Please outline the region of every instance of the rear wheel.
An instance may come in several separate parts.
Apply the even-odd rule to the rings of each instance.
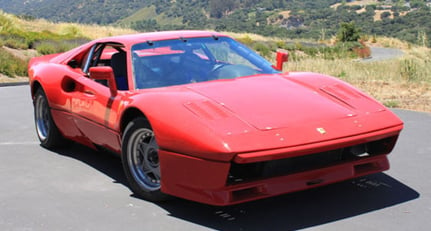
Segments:
[[[167,195],[161,192],[161,176],[158,152],[159,148],[154,133],[144,118],[137,118],[128,124],[124,133],[122,145],[122,159],[123,167],[131,189],[137,196],[150,201],[162,201],[168,199]]]
[[[46,148],[53,148],[58,147],[64,144],[64,140],[53,120],[51,114],[47,98],[43,90],[39,88],[36,92],[34,99],[34,117],[37,135],[40,141],[42,146]]]

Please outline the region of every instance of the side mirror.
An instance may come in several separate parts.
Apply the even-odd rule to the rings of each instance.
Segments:
[[[287,50],[278,50],[276,54],[276,64],[277,65],[273,66],[276,70],[282,71],[283,69],[283,64],[288,61],[288,59],[289,55]]]
[[[117,87],[113,70],[110,66],[98,66],[94,67],[90,67],[89,71],[90,78],[97,80],[103,80],[107,81],[112,95],[116,95],[117,91]]]

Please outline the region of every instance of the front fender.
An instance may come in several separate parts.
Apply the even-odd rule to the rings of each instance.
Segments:
[[[175,91],[166,92],[159,92],[151,91],[144,94],[140,94],[132,98],[132,102],[128,106],[128,108],[138,108],[147,118],[156,136],[159,147],[164,150],[171,151],[201,158],[222,161],[230,161],[234,156],[228,144],[223,140],[222,136],[209,125],[208,122],[197,116],[187,108],[187,104],[193,101],[203,101],[208,100],[194,93],[174,92]]]

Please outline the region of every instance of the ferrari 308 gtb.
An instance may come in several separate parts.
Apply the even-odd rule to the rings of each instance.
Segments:
[[[136,196],[152,201],[165,200],[172,196],[214,205],[230,205],[325,185],[387,170],[389,166],[387,155],[392,151],[404,123],[393,113],[375,100],[348,84],[335,78],[315,73],[281,71],[287,54],[278,51],[274,66],[250,49],[224,34],[206,31],[169,31],[110,37],[92,41],[67,52],[33,58],[29,65],[30,88],[34,106],[34,116],[37,134],[42,146],[46,148],[60,148],[68,140],[97,149],[108,150],[121,156],[123,166],[130,188]]]

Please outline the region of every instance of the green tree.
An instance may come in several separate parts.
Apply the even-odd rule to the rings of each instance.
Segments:
[[[342,23],[340,28],[338,31],[337,35],[337,39],[342,42],[354,42],[359,40],[361,31],[359,28],[357,28],[354,22],[349,22],[351,23]]]
[[[392,13],[386,11],[381,14],[381,18],[382,20],[390,18],[391,14]]]
[[[227,12],[234,10],[237,6],[237,1],[233,0],[227,0],[223,1],[217,0],[210,0],[209,3],[210,13],[211,17],[220,18],[224,16]]]
[[[132,22],[131,27],[132,29],[140,31],[155,31],[160,30],[160,27],[155,19],[149,19],[147,20],[143,20]]]

